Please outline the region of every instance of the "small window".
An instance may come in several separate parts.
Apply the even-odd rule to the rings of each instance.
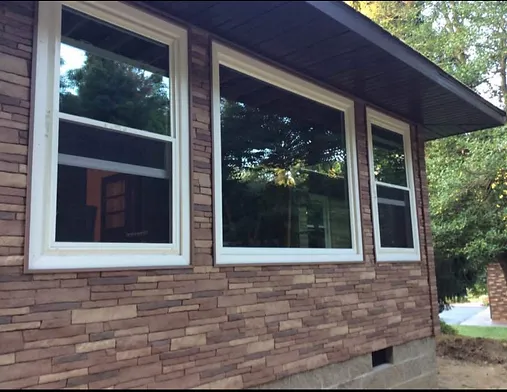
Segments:
[[[370,167],[372,184],[374,232],[377,261],[417,261],[420,257],[418,238],[417,218],[415,212],[415,198],[411,157],[410,128],[408,124],[402,123],[372,110],[368,110],[368,130],[370,145]]]
[[[215,165],[215,190],[218,263],[353,261],[361,261],[359,211],[353,122],[353,103],[266,65],[214,43],[214,84],[219,92],[215,97],[214,105],[215,121],[214,127]]]
[[[393,362],[393,349],[392,347],[388,347],[383,349],[372,352],[372,367],[374,368],[381,365],[394,363]]]
[[[34,145],[30,248],[29,269],[97,268],[177,265],[188,264],[188,194],[188,108],[176,102],[186,102],[186,74],[177,70],[187,67],[186,31],[119,2],[64,2],[41,2],[39,9],[35,110]],[[121,254],[129,250],[128,259]]]

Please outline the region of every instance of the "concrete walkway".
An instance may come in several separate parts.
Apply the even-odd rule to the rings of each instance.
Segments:
[[[451,305],[451,309],[440,312],[440,319],[448,324],[453,325],[476,326],[496,326],[507,327],[507,322],[500,322],[491,320],[490,308],[482,305],[479,303],[464,303],[460,304],[455,304]]]
[[[489,319],[489,307],[485,307],[478,303],[466,303],[462,304],[453,304],[449,310],[445,310],[440,313],[440,319],[451,325],[468,325],[470,324],[465,324],[468,320],[473,319],[480,314],[488,315]]]
[[[461,323],[460,325],[473,326],[498,326],[507,327],[507,322],[500,322],[491,320],[490,309],[489,307],[486,308],[470,318]]]
[[[455,304],[451,305],[451,309],[440,312],[440,319],[451,325],[478,326],[498,326],[507,327],[507,322],[497,322],[491,320],[490,308],[482,305],[479,303],[464,303],[460,304]]]

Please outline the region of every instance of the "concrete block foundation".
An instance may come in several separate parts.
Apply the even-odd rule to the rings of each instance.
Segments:
[[[390,389],[413,388],[437,388],[437,380],[436,347],[434,338],[424,338],[393,347],[391,362],[373,367],[371,354],[359,356],[343,362],[325,366],[311,371],[296,374],[282,379],[259,386],[253,389],[349,389],[374,388]]]

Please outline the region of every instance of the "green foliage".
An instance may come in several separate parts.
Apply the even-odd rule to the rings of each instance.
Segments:
[[[473,286],[468,289],[467,294],[468,297],[480,297],[484,295],[487,295],[487,289],[485,275],[484,273],[484,277],[480,277],[483,278]],[[484,282],[482,281],[484,278]]]
[[[162,76],[147,72],[136,67],[87,53],[85,61],[81,68],[71,70],[61,77],[60,84],[60,110],[67,113],[138,129],[150,131],[161,134],[167,134],[169,127],[169,95],[168,86],[164,84]]]
[[[427,147],[427,164],[432,224],[435,252],[437,263],[438,288],[441,297],[466,296],[466,289],[480,283],[485,284],[485,265],[504,254],[507,241],[506,219],[507,213],[507,205],[504,196],[505,186],[504,169],[507,165],[507,139],[502,129],[477,132],[473,134],[457,136],[433,142]]]
[[[440,329],[442,334],[447,335],[457,335],[458,333],[457,329],[441,320],[440,323]]]
[[[487,262],[504,250],[507,239],[506,223],[507,203],[504,197],[507,178],[504,178],[503,168],[507,166],[507,140],[503,128],[452,137],[429,143],[426,154],[429,186],[431,194],[430,204],[434,226],[434,235],[438,240],[443,256],[464,256],[482,263]]]
[[[468,288],[478,285],[484,287],[486,263],[505,257],[507,249],[507,153],[507,134],[504,127],[456,136],[430,142],[426,146],[426,156],[434,246],[436,261],[437,282],[440,302],[444,303],[446,298],[465,297]],[[487,89],[489,95],[498,98],[499,102],[507,103],[506,82],[507,42],[507,2],[467,1],[360,1],[346,2],[366,15],[472,89]]]
[[[348,1],[347,3],[370,18],[392,34],[440,66],[444,70],[457,78],[469,87],[474,88],[486,81],[489,70],[489,64],[485,54],[486,48],[478,43],[484,40],[484,32],[481,26],[486,23],[478,14],[492,7],[482,4],[480,12],[478,4],[487,2],[454,1],[450,2],[438,1]]]

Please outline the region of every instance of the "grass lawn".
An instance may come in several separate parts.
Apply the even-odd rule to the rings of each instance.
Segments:
[[[457,331],[458,335],[467,336],[467,337],[484,338],[504,340],[507,340],[507,327],[497,327],[465,326],[461,326],[453,326]]]

